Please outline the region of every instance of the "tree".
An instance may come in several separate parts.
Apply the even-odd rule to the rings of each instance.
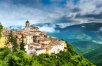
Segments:
[[[22,41],[20,45],[20,50],[24,50],[25,51],[24,45],[25,47],[24,38],[22,34]]]
[[[0,51],[0,59],[2,60],[10,53],[11,53],[10,49],[8,48],[1,48]]]
[[[12,49],[13,51],[17,51],[18,50],[18,46],[17,41],[15,36],[13,36],[13,34],[12,29],[9,36],[9,43],[10,41],[13,46]]]
[[[2,48],[4,49],[0,49],[0,66],[95,66],[95,65],[91,63],[86,59],[82,56],[74,51],[72,46],[68,44],[67,51],[66,52],[62,51],[60,53],[56,54],[49,55],[43,54],[37,55],[39,56],[35,55],[31,55],[25,54],[27,53],[21,50],[13,52],[11,52],[9,48],[4,48],[6,49]],[[12,45],[15,45],[15,46],[13,48],[17,49],[15,47],[16,47],[15,43],[14,43],[15,39],[14,40],[13,36],[11,42],[15,44]]]
[[[3,27],[0,23],[0,39],[2,35],[1,33],[3,28]]]
[[[11,53],[7,55],[4,60],[7,64],[8,62],[8,66],[20,66],[19,62],[20,60],[20,58],[13,53]]]
[[[18,45],[16,39],[16,37],[13,37],[13,43],[12,41],[13,47],[13,51],[17,51],[18,49]]]

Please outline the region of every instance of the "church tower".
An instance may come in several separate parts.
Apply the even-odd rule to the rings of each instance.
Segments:
[[[30,22],[27,20],[25,24],[26,29],[27,28],[30,27]]]
[[[30,22],[27,20],[25,23],[25,32],[26,30],[29,34],[30,28]]]

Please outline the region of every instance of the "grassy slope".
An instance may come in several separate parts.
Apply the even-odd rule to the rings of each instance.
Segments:
[[[98,66],[102,66],[102,46],[100,46],[100,47],[90,52],[85,54],[84,56],[92,62]]]

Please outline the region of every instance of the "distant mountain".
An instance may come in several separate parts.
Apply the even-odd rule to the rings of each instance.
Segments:
[[[25,28],[24,27],[24,26],[14,25],[7,28],[18,30]]]
[[[100,46],[101,44],[102,46],[102,33],[101,29],[102,27],[102,23],[85,23],[83,24],[75,25],[66,27],[64,28],[60,28],[59,24],[58,26],[57,24],[56,30],[59,30],[59,33],[48,33],[49,35],[54,36],[58,38],[63,39],[69,42],[70,44],[71,42],[73,46],[76,47],[76,48],[79,52],[79,49],[81,53],[86,53],[86,52],[94,49]]]

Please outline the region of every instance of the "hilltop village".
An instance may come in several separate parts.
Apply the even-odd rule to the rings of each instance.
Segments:
[[[60,40],[54,37],[51,37],[46,34],[46,33],[39,31],[39,28],[34,26],[35,27],[30,27],[30,23],[31,22],[27,21],[25,23],[25,28],[24,28],[20,30],[12,30],[12,33],[14,37],[15,35],[18,46],[23,40],[24,42],[24,48],[27,54],[37,54],[35,55],[44,54],[49,54],[49,55],[53,53],[56,54],[60,52],[61,51],[65,51],[67,47],[66,43],[65,42],[65,41]],[[8,29],[4,28],[2,32],[2,37],[0,39],[0,48],[6,47],[11,48],[12,48],[12,44],[9,42],[8,41],[8,36],[10,35],[11,29]]]

